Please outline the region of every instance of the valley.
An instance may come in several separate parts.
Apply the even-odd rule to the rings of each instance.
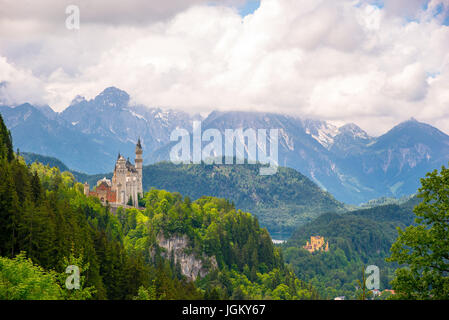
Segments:
[[[114,254],[124,255],[136,267],[146,269],[139,279],[141,286],[127,289],[139,298],[172,298],[257,299],[331,299],[337,298],[358,299],[360,292],[357,282],[365,265],[375,265],[381,269],[380,290],[389,292],[395,271],[400,265],[386,261],[398,234],[397,229],[416,225],[413,210],[420,202],[415,196],[404,196],[400,199],[383,197],[369,201],[360,207],[340,202],[313,181],[292,168],[279,167],[276,174],[269,176],[258,175],[260,164],[223,165],[202,163],[178,165],[168,162],[160,162],[143,167],[144,195],[141,209],[119,207],[113,214],[94,197],[85,197],[82,191],[84,182],[94,185],[103,177],[111,178],[111,173],[91,175],[71,170],[59,159],[34,153],[19,151],[17,160],[4,164],[9,170],[36,177],[25,183],[24,190],[42,188],[34,197],[41,197],[48,207],[51,194],[56,196],[75,212],[84,211],[88,218],[86,223],[113,240],[112,246],[124,246]],[[110,271],[94,271],[92,287],[103,291],[85,291],[86,296],[112,297],[116,294],[112,285],[95,278]],[[23,224],[20,228],[33,234],[33,229],[27,230],[31,223],[54,223],[42,207],[39,216],[27,215],[15,217]],[[325,249],[315,251],[304,247],[310,237],[320,238],[325,245]],[[39,204],[27,199],[27,192],[16,195],[23,198],[19,203],[11,202],[11,206],[32,205],[23,209],[32,211]],[[40,250],[34,253],[34,259],[45,267],[56,263]],[[145,274],[163,274],[167,282],[150,285]],[[33,245],[27,243],[25,238],[16,238],[17,246],[32,250]],[[36,246],[48,236],[43,234],[33,236]],[[12,143],[7,141],[3,151],[12,150]],[[7,263],[22,263],[20,257]],[[92,245],[83,242],[84,250]],[[138,260],[133,262],[132,258],[136,253]],[[37,187],[38,180],[43,184]],[[178,288],[187,285],[184,290]],[[120,296],[127,299],[132,296]]]

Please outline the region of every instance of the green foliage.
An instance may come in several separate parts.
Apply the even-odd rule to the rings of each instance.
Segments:
[[[130,196],[127,203],[128,206],[133,206],[133,200],[131,194]]]
[[[138,295],[132,299],[135,300],[156,300],[157,298],[156,288],[154,284],[148,288],[141,286],[138,291]]]
[[[322,213],[332,211],[341,212],[345,211],[344,205],[334,199],[332,195],[322,190],[308,178],[295,170],[289,168],[279,167],[276,174],[269,176],[259,176],[260,165],[208,165],[204,164],[196,165],[176,165],[166,162],[143,167],[143,174],[144,190],[148,190],[152,187],[180,193],[193,199],[198,199],[204,196],[211,196],[231,200],[239,210],[248,211],[257,216],[261,225],[265,227],[272,233],[290,233],[299,225],[310,221]]]
[[[0,149],[5,151],[0,155],[0,255],[5,259],[12,259],[23,250],[38,271],[29,271],[20,278],[14,278],[12,273],[4,277],[4,284],[9,298],[37,298],[38,293],[23,295],[13,294],[15,285],[20,289],[22,279],[27,284],[28,275],[32,280],[34,275],[39,273],[51,275],[47,282],[35,282],[43,288],[32,288],[33,292],[46,289],[51,280],[65,289],[57,295],[51,290],[48,295],[43,294],[41,298],[84,299],[131,299],[137,295],[140,287],[149,288],[155,283],[157,296],[169,299],[196,299],[201,297],[196,288],[178,279],[167,266],[154,264],[146,259],[143,253],[125,249],[124,234],[120,217],[112,214],[108,207],[104,207],[97,198],[85,197],[82,184],[76,182],[73,175],[68,172],[61,173],[59,169],[37,163],[27,166],[22,157],[12,155],[12,160],[8,158],[10,140],[8,130],[2,130],[4,122],[0,121],[0,141],[4,142]],[[66,267],[73,264],[81,269],[81,289],[68,292],[65,288]],[[26,271],[32,267],[19,259],[18,263],[23,264]]]
[[[52,270],[48,271],[44,270],[41,266],[34,264],[31,259],[26,258],[26,252],[22,252],[12,259],[0,257],[0,300],[84,300],[91,299],[95,290],[93,287],[85,287],[86,279],[86,275],[89,265],[84,263],[82,257],[77,258],[72,255],[68,258],[64,258],[63,266],[75,265],[80,268],[80,288],[76,290],[68,290],[65,285],[68,274],[64,272],[58,273]]]
[[[33,264],[30,258],[28,260],[23,252],[12,259],[0,257],[0,300],[59,300],[63,299],[63,291],[59,285],[55,273],[46,271],[40,266]]]
[[[204,164],[196,165],[175,165],[166,161],[143,167],[143,187],[145,191],[153,188],[167,190],[173,192],[178,192],[193,199],[198,199],[204,196],[210,196],[227,199],[233,202],[236,207],[244,211],[249,211],[258,217],[262,226],[267,227],[271,234],[278,234],[289,235],[298,225],[309,222],[322,213],[329,212],[346,212],[346,206],[335,200],[331,194],[322,190],[313,182],[305,176],[293,169],[280,167],[275,175],[269,176],[259,176],[260,165],[208,165]],[[25,157],[28,163],[35,161],[66,169],[65,165],[55,158],[25,153]],[[90,175],[72,171],[77,181],[86,182],[94,186],[98,180],[104,177],[111,178],[113,173]],[[139,201],[139,206],[144,206],[144,201]]]
[[[391,256],[389,260],[404,266],[397,270],[392,285],[396,293],[392,298],[397,299],[449,299],[449,174],[449,170],[443,166],[440,172],[436,170],[427,174],[421,181],[422,186],[419,190],[418,197],[423,200],[413,209],[416,216],[416,225],[399,230],[399,237],[391,248]]]
[[[383,197],[381,197],[377,199],[373,199],[364,203],[359,206],[362,208],[372,208],[386,205],[390,205],[394,204],[399,205],[405,203],[414,197],[414,195],[410,195],[412,196],[403,196],[399,198]]]
[[[91,185],[95,185],[97,181],[103,178],[103,177],[112,178],[112,174],[111,173],[91,175],[69,169],[62,161],[54,157],[46,156],[29,152],[20,152],[20,156],[24,158],[25,162],[29,165],[33,164],[33,163],[37,162],[45,166],[49,166],[50,168],[54,167],[58,168],[62,172],[71,172],[76,179],[78,181],[83,183],[87,181]]]
[[[364,264],[361,269],[361,277],[360,279],[356,281],[357,285],[356,299],[361,300],[366,300],[370,299],[370,301],[373,297],[373,292],[367,289],[366,284],[366,274],[365,269],[366,271],[366,267]]]
[[[178,193],[172,193],[162,190],[152,190],[145,195],[146,208],[143,213],[135,209],[127,209],[127,216],[124,220],[124,228],[127,232],[126,241],[132,248],[141,250],[156,243],[156,236],[161,232],[167,237],[178,234],[187,236],[192,244],[192,251],[199,255],[204,254],[215,257],[219,266],[235,266],[241,272],[246,264],[250,268],[254,267],[258,270],[262,268],[273,268],[282,266],[280,254],[274,247],[266,229],[261,229],[256,218],[250,214],[235,209],[232,203],[225,200],[211,197],[203,197],[192,203],[188,197],[184,198]]]
[[[3,119],[1,115],[0,116],[0,158],[4,158],[8,161],[12,161],[14,157],[13,147],[11,135],[10,131],[7,128],[3,121]]]
[[[77,289],[72,289],[70,290],[66,288],[66,283],[67,278],[68,274],[65,272],[58,274],[58,281],[61,287],[65,288],[63,291],[63,295],[65,300],[86,300],[91,299],[94,295],[96,291],[94,287],[86,287],[87,279],[86,275],[89,269],[89,263],[84,259],[82,255],[75,257],[73,249],[69,257],[64,257],[62,264],[61,263],[62,268],[69,266],[78,266],[80,273],[80,287]]]
[[[58,169],[62,172],[67,171],[69,171],[69,169],[63,162],[56,158],[37,154],[28,152],[21,152],[20,154],[24,159],[27,164],[31,164],[37,162],[38,162],[46,166],[59,168]]]
[[[75,182],[73,175],[67,172],[60,173],[58,169],[35,163],[28,168],[21,159],[15,159],[10,163],[0,158],[3,163],[3,168],[0,173],[4,175],[4,180],[0,181],[0,196],[2,209],[0,217],[5,223],[0,226],[0,234],[3,240],[0,244],[1,256],[13,257],[17,252],[26,251],[29,258],[35,263],[47,270],[53,270],[60,275],[59,280],[62,287],[66,277],[65,268],[73,264],[84,270],[82,277],[82,289],[63,293],[62,299],[131,299],[137,295],[139,287],[150,288],[156,278],[163,277],[163,281],[158,282],[157,290],[158,298],[178,299],[199,298],[196,288],[186,285],[172,274],[170,268],[156,266],[145,258],[143,251],[126,250],[120,212],[117,216],[113,215],[107,207],[103,207],[97,198],[84,196],[82,185]],[[125,223],[126,228],[133,227],[147,218],[136,209]],[[132,217],[137,218],[133,223]]]
[[[115,215],[95,197],[86,197],[83,193],[83,185],[76,182],[73,174],[36,162],[27,166],[23,158],[12,153],[12,145],[9,133],[0,118],[0,218],[1,294],[8,299],[202,299],[254,298],[281,299],[305,299],[318,297],[313,288],[296,278],[290,269],[285,268],[281,252],[273,246],[267,230],[260,228],[258,220],[248,213],[236,210],[233,204],[223,199],[202,197],[193,202],[187,197],[165,191],[151,190],[139,203],[145,204],[146,210],[117,208]],[[184,250],[202,261],[204,267],[210,271],[206,277],[199,277],[195,283],[182,276],[180,263],[172,256],[164,255],[156,240],[159,235],[165,236],[180,235],[187,237],[190,245]],[[81,272],[81,288],[68,291],[65,287],[67,265],[77,265]],[[269,191],[268,187],[261,185],[260,196]],[[16,267],[21,271],[15,274]],[[310,183],[305,179],[301,183]],[[26,252],[16,257],[19,252]]]
[[[285,269],[281,252],[273,246],[271,239],[266,229],[260,229],[257,218],[249,214],[235,209],[234,205],[227,200],[210,197],[202,197],[193,203],[188,196],[184,198],[178,193],[172,193],[162,190],[152,190],[145,195],[146,208],[144,212],[132,208],[125,211],[120,208],[117,213],[125,231],[125,244],[128,249],[149,253],[148,248],[154,248],[150,251],[163,253],[157,241],[162,235],[166,239],[179,236],[186,236],[190,245],[184,249],[185,254],[193,254],[209,271],[208,275],[196,281],[196,285],[204,291],[204,299],[308,299],[318,296],[312,287],[297,279],[291,270]],[[165,254],[165,260],[174,274],[182,278],[179,266],[175,263],[172,251],[171,257]],[[143,288],[136,299],[147,299],[147,289]],[[217,262],[217,268],[212,265],[211,258]],[[155,259],[153,254],[149,259]],[[156,259],[162,257],[156,255]]]
[[[339,215],[330,213],[322,215],[313,222],[298,228],[288,242],[282,246],[285,259],[293,268],[300,279],[311,283],[318,289],[321,296],[325,298],[331,299],[337,296],[345,296],[351,299],[359,299],[360,277],[360,271],[364,265],[377,265],[381,271],[381,290],[390,288],[390,283],[397,265],[385,261],[390,252],[390,248],[397,236],[397,227],[404,227],[412,224],[414,216],[411,207],[417,201],[413,199],[402,205],[389,205],[351,212]],[[301,247],[314,235],[322,235],[329,243],[329,252],[316,252],[311,254]]]
[[[263,273],[256,272],[254,275],[246,275],[245,272],[241,273],[235,270],[229,270],[225,268],[221,270],[215,270],[205,277],[201,282],[207,284],[205,298],[211,300],[226,299],[247,300],[258,299],[281,300],[294,300],[319,299],[318,292],[310,285],[296,278],[292,270],[283,270],[276,268],[269,272]]]

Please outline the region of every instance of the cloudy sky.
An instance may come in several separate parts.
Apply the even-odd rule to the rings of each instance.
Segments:
[[[282,113],[326,120],[339,124],[353,121],[373,135],[380,134],[398,123],[411,117],[432,124],[449,134],[449,0],[300,0],[169,0],[130,0],[126,1],[96,0],[0,0],[0,103],[14,105],[25,102],[50,105],[55,111],[63,111],[77,94],[90,99],[107,87],[115,86],[127,91],[135,103],[205,113],[214,110],[256,110]],[[80,11],[80,28],[71,30],[66,27],[67,5],[77,5]]]

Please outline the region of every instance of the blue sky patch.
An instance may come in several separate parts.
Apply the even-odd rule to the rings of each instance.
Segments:
[[[439,3],[435,9],[434,16],[437,16],[443,12],[444,6],[441,2],[440,5]]]
[[[383,1],[379,0],[375,1],[374,0],[371,4],[379,8],[380,9],[381,9],[385,6],[384,5]]]
[[[247,15],[251,14],[255,11],[260,7],[260,0],[248,0],[243,6],[239,8],[239,14],[243,17],[245,17]]]
[[[449,15],[448,13],[444,19],[442,24],[446,26],[449,26]]]

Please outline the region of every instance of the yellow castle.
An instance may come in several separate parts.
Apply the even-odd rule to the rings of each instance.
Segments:
[[[307,243],[303,248],[312,253],[319,250],[327,252],[329,251],[329,246],[328,242],[325,242],[324,237],[318,236],[311,236],[310,240],[310,244],[308,240]]]

